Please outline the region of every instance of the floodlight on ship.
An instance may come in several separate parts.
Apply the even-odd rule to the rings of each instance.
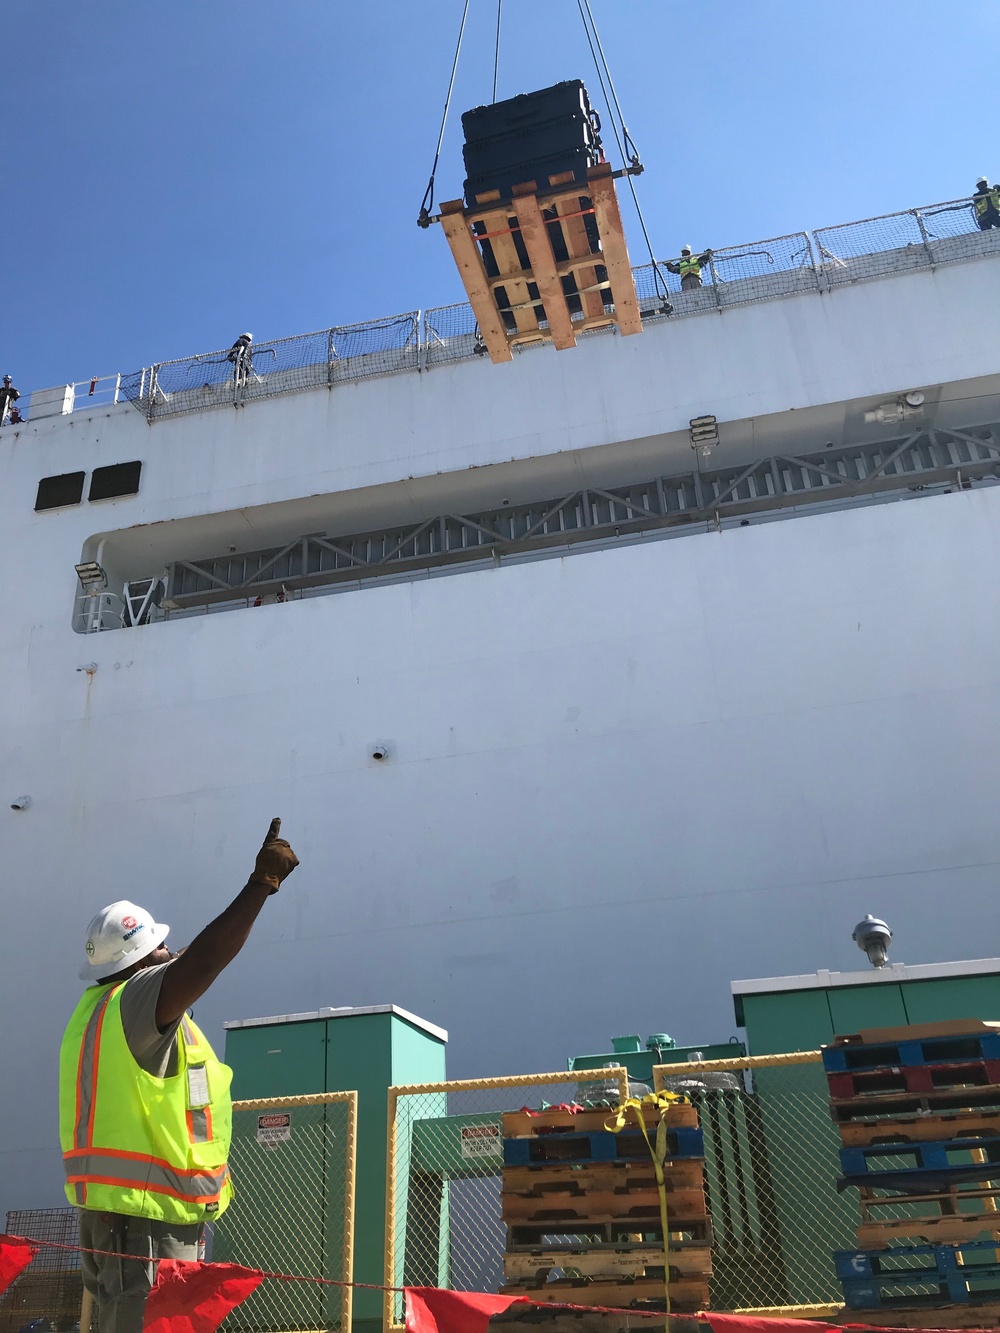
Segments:
[[[717,418],[713,415],[703,415],[689,420],[689,434],[692,447],[700,452],[704,456],[708,456],[712,448],[719,443],[719,436]]]
[[[75,567],[84,594],[89,597],[96,596],[107,589],[108,583],[108,577],[106,572],[100,564],[95,561],[78,563]]]

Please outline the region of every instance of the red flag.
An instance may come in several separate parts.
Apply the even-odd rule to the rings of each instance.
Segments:
[[[159,1260],[157,1275],[146,1304],[143,1328],[145,1333],[213,1333],[228,1313],[250,1295],[265,1277],[262,1273],[233,1264],[169,1260]]]
[[[38,1247],[24,1238],[7,1235],[0,1235],[0,1293],[4,1292],[26,1267],[31,1263],[38,1251]]]
[[[459,1292],[429,1287],[409,1288],[405,1289],[406,1316],[405,1323],[407,1333],[486,1333],[490,1316],[505,1310],[516,1301],[524,1302],[526,1298],[480,1293]]]
[[[699,1317],[709,1323],[714,1333],[808,1333],[840,1333],[839,1329],[818,1321],[790,1318],[775,1318],[758,1316],[717,1314],[711,1311],[703,1311]]]

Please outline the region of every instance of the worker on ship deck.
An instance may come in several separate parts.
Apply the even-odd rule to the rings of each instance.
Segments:
[[[979,229],[984,231],[995,227],[1000,229],[1000,186],[990,185],[986,177],[982,175],[977,182],[975,192],[972,197],[976,221]]]
[[[156,1259],[197,1260],[205,1222],[220,1217],[233,1195],[227,1165],[231,1136],[230,1068],[220,1062],[187,1012],[243,947],[262,907],[299,862],[274,819],[248,881],[230,905],[181,952],[172,956],[163,943],[170,927],[156,923],[148,911],[124,899],[106,906],[89,924],[85,945],[88,960],[79,976],[91,983],[72,1014],[61,1044],[59,1074],[60,1132],[69,1201],[80,1209],[82,1280],[96,1303],[100,1333],[141,1333]]]
[[[227,359],[233,363],[234,369],[233,373],[234,381],[237,385],[245,384],[252,372],[252,333],[243,333],[236,339],[227,355]]]
[[[681,276],[681,290],[689,290],[699,288],[703,285],[701,275],[702,265],[707,264],[713,251],[707,250],[696,258],[692,253],[691,245],[686,245],[681,248],[680,258],[676,261],[667,261],[665,265],[668,271]]]
[[[13,404],[20,398],[19,391],[12,385],[12,377],[8,374],[3,376],[2,384],[0,384],[0,426],[7,424],[8,419],[20,421],[20,416]]]

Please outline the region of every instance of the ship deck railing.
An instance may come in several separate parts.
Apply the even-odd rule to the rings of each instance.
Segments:
[[[228,348],[163,362],[132,373],[98,378],[69,387],[58,403],[59,414],[127,400],[152,421],[218,406],[236,407],[285,394],[405,372],[425,372],[437,366],[472,359],[485,353],[471,305],[461,302],[254,344],[249,361],[233,364]],[[668,272],[663,261],[637,266],[633,270],[644,324],[675,320],[806,293],[825,293],[847,285],[1000,254],[1000,230],[979,231],[970,197],[852,222],[712,250],[703,270],[703,287],[681,292],[679,277]],[[54,414],[47,389],[33,398],[46,399],[46,409],[27,413],[28,418]],[[580,335],[587,338],[615,335],[614,326]],[[544,342],[518,346],[516,355],[529,355]]]

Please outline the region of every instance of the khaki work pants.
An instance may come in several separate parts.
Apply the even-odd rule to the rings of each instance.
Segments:
[[[196,1261],[199,1257],[199,1243],[203,1229],[202,1224],[182,1225],[85,1209],[80,1211],[81,1266],[84,1285],[94,1298],[99,1333],[141,1333],[146,1301],[155,1276],[154,1259],[163,1258]],[[108,1251],[136,1257],[120,1258],[86,1251]]]

